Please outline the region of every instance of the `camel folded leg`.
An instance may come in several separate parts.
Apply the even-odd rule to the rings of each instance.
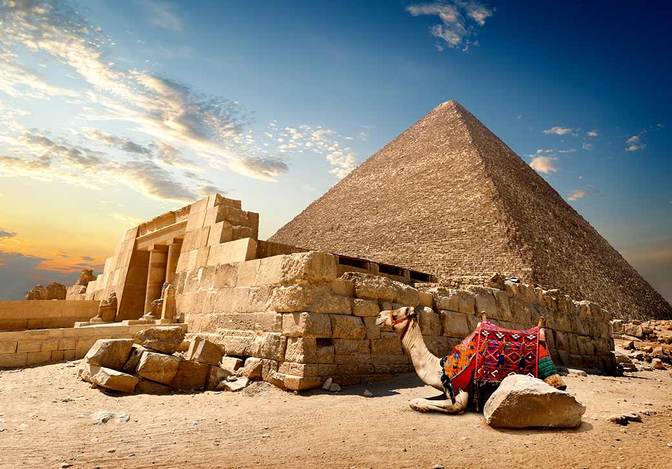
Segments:
[[[421,412],[439,412],[449,414],[461,414],[466,410],[468,402],[468,393],[464,392],[461,392],[457,395],[454,403],[449,399],[437,400],[418,398],[412,400],[408,403],[412,409]]]

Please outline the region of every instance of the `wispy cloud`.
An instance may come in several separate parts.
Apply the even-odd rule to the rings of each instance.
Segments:
[[[183,28],[182,21],[177,12],[174,4],[168,2],[156,0],[148,0],[143,3],[149,14],[149,20],[151,24],[160,28],[177,32],[181,32]]]
[[[597,138],[599,135],[599,131],[595,129],[593,129],[586,132],[586,136],[589,138]]]
[[[5,239],[11,238],[15,237],[17,233],[13,232],[0,228],[0,240]]]
[[[625,151],[630,152],[634,152],[642,150],[646,148],[646,144],[642,142],[641,138],[641,134],[637,135],[634,135],[626,139],[625,144]]]
[[[439,50],[443,50],[446,45],[451,48],[461,48],[464,52],[473,46],[478,45],[478,41],[473,39],[476,35],[479,27],[483,27],[487,19],[493,15],[494,10],[476,1],[452,0],[410,5],[406,9],[412,16],[436,16],[441,20],[441,24],[433,25],[430,29],[431,34],[442,42],[436,45]]]
[[[559,126],[554,126],[550,128],[543,130],[543,133],[549,135],[559,135],[557,136],[573,135],[575,134],[577,129]]]
[[[588,192],[582,189],[578,189],[574,191],[567,197],[571,201],[575,201],[583,198],[587,196]]]
[[[554,161],[558,158],[546,156],[537,156],[532,158],[530,165],[535,171],[546,174],[551,174],[557,171]]]

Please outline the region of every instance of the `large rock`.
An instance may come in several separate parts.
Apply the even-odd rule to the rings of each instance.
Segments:
[[[91,269],[83,269],[80,274],[79,278],[76,284],[76,285],[83,286],[87,286],[89,282],[94,281],[95,281],[97,277],[93,274],[93,270]]]
[[[85,360],[90,364],[113,369],[121,371],[125,371],[124,366],[128,360],[133,344],[133,339],[98,339],[85,355]]]
[[[84,362],[78,373],[80,378],[91,383],[103,388],[119,392],[130,393],[134,392],[135,388],[139,381],[138,377],[108,368]]]
[[[188,360],[180,360],[177,372],[171,382],[171,387],[181,390],[201,390],[205,387],[210,371],[210,365]]]
[[[201,337],[195,336],[190,344],[186,355],[186,359],[196,361],[200,363],[211,365],[218,365],[223,356],[223,352],[220,346]]]
[[[484,406],[484,416],[488,424],[494,427],[507,428],[549,427],[560,428],[575,428],[581,424],[581,417],[585,411],[585,406],[568,393],[557,389],[536,378],[525,375],[510,375],[503,380],[497,390],[493,393]]]
[[[134,338],[135,342],[149,349],[167,354],[171,354],[177,351],[185,336],[185,329],[180,326],[171,326],[167,327],[151,327],[137,332]]]
[[[166,355],[153,352],[143,352],[137,368],[137,376],[163,384],[169,385],[172,381],[177,373],[179,366],[180,358],[170,355]]]

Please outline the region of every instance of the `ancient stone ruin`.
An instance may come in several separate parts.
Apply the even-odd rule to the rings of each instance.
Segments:
[[[271,241],[294,244],[312,249],[371,259],[433,274],[446,282],[483,283],[497,272],[518,277],[524,282],[559,289],[575,298],[595,301],[620,318],[672,318],[672,308],[583,217],[568,205],[558,193],[495,135],[457,102],[450,101],[440,105],[366,161],[271,237]]]

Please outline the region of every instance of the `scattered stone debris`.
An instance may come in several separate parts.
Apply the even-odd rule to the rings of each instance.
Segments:
[[[493,427],[508,428],[552,427],[557,428],[575,428],[581,425],[581,417],[585,411],[585,406],[568,393],[557,389],[536,378],[530,376],[516,374],[506,377],[485,404],[483,413],[487,423]]]
[[[323,384],[322,387],[323,390],[330,390],[331,385],[333,381],[332,378],[327,378]]]
[[[341,386],[337,383],[331,383],[329,390],[331,392],[340,392],[341,390]]]
[[[131,417],[125,413],[118,413],[102,410],[94,413],[90,415],[90,416],[94,423],[98,425],[107,423],[111,421],[115,421],[121,423],[127,423]]]
[[[613,423],[624,426],[628,425],[631,422],[642,422],[641,416],[637,413],[630,413],[628,414],[624,414],[611,416],[608,420]]]
[[[183,340],[185,333],[181,326],[143,328],[133,339],[99,339],[91,348],[86,355],[78,372],[79,377],[97,387],[112,391],[128,394],[132,393],[162,395],[178,391],[195,391],[210,390],[239,391],[247,387],[251,380],[261,378],[262,360],[249,360],[244,362],[240,357],[224,357],[219,346],[207,340],[197,337],[192,341],[184,358],[177,352]]]
[[[617,360],[623,371],[641,371],[664,370],[672,367],[672,320],[651,320],[643,322],[637,321],[625,322],[621,320],[611,321],[612,333],[615,339]]]
[[[64,300],[66,297],[66,293],[67,289],[64,285],[57,282],[52,282],[46,286],[40,285],[36,285],[24,295],[26,300]]]
[[[575,369],[568,368],[567,371],[569,375],[572,375],[584,377],[588,376],[587,372],[583,370]]]
[[[363,393],[363,396],[366,397],[373,397],[373,393],[367,389],[365,389]]]

